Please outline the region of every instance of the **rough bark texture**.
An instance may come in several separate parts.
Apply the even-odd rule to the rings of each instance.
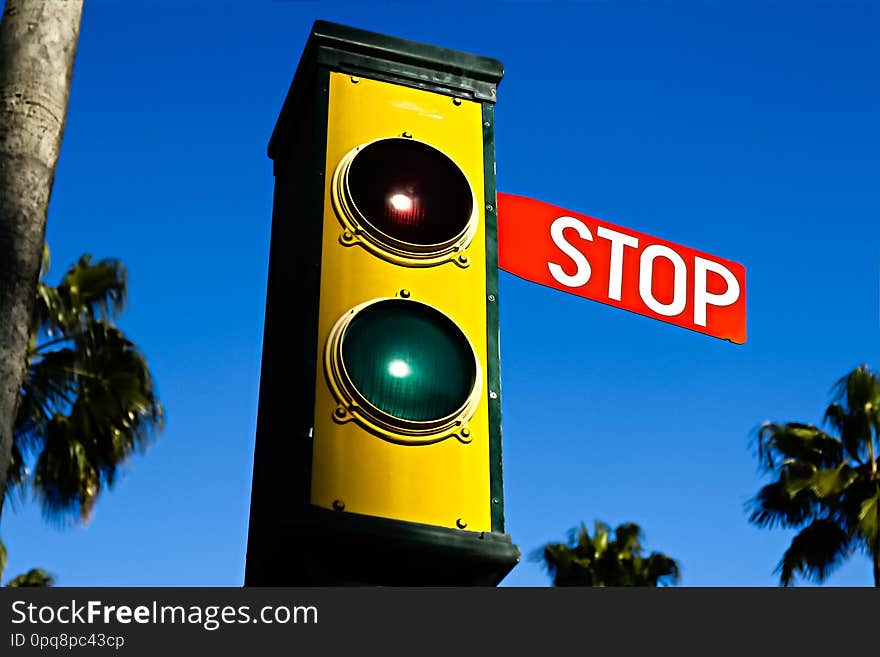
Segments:
[[[12,431],[25,368],[29,329],[39,272],[48,206],[64,129],[83,4],[82,0],[7,0],[0,28],[0,514],[5,496],[5,486],[12,442]]]

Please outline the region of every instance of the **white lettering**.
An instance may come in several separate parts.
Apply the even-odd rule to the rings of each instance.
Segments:
[[[597,228],[597,236],[611,241],[611,255],[609,277],[608,297],[614,300],[621,301],[621,296],[624,250],[626,246],[637,248],[639,243],[638,239],[633,237],[601,226]]]
[[[674,316],[679,314],[685,309],[687,298],[687,267],[681,256],[668,247],[656,244],[647,247],[642,253],[640,259],[639,290],[641,298],[650,309],[663,316]],[[653,295],[652,287],[653,273],[653,261],[658,257],[663,257],[669,260],[674,266],[673,300],[668,304],[661,303]]]
[[[21,624],[27,620],[27,615],[18,607],[24,606],[26,602],[22,601],[17,601],[12,604],[12,611],[17,614],[19,614],[19,619],[17,620],[14,618],[11,622],[14,624]]]
[[[577,271],[572,275],[568,275],[558,263],[548,263],[548,267],[551,274],[559,283],[568,287],[581,287],[589,281],[592,272],[588,261],[585,256],[572,245],[565,240],[563,232],[566,228],[572,228],[576,230],[579,236],[583,239],[592,241],[592,236],[587,226],[579,220],[568,216],[563,216],[554,220],[550,227],[551,238],[558,248],[573,260],[577,266]]]
[[[733,273],[721,264],[699,257],[695,257],[695,282],[694,305],[694,323],[700,326],[707,326],[707,306],[711,304],[715,306],[727,306],[732,304],[740,297],[740,286]],[[727,288],[723,294],[716,294],[707,292],[707,274],[708,270],[717,273],[725,280]]]

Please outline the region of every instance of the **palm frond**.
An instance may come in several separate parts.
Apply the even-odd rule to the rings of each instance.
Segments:
[[[810,490],[819,502],[825,501],[839,497],[857,478],[857,471],[844,462],[835,468],[821,469],[801,461],[789,461],[779,467],[779,481],[790,496],[795,496],[806,490]]]
[[[832,467],[838,465],[843,457],[843,445],[839,439],[824,432],[813,425],[793,422],[782,424],[764,422],[758,430],[758,458],[765,468],[771,471],[785,460],[796,460],[819,467]]]
[[[610,538],[610,527],[603,522],[596,520],[594,523],[594,535],[591,542],[594,550],[597,555],[601,555],[607,548]],[[581,527],[588,540],[589,537],[584,526]]]
[[[34,490],[48,521],[64,524],[78,518],[84,520],[88,518],[101,488],[101,473],[90,460],[86,448],[80,441],[68,418],[60,415],[54,417],[47,426],[45,443],[37,459],[33,482]]]
[[[641,540],[643,537],[643,532],[639,525],[632,523],[625,523],[618,526],[615,530],[615,539],[618,551],[622,553],[637,554],[642,550]]]
[[[15,425],[16,440],[24,453],[29,453],[38,447],[46,424],[53,415],[68,411],[78,391],[77,380],[77,360],[79,356],[74,349],[62,348],[32,357],[22,389],[22,395]]]
[[[55,581],[54,576],[40,568],[34,568],[23,574],[17,576],[11,580],[5,585],[8,587],[15,587],[19,588],[30,587],[50,587],[54,585]]]
[[[834,520],[822,518],[815,520],[803,529],[791,542],[776,570],[780,575],[780,583],[784,586],[792,586],[797,575],[815,580],[820,583],[848,556],[851,545],[851,538]]]
[[[831,422],[836,422],[842,439],[852,457],[863,462],[873,440],[880,431],[880,374],[872,370],[866,365],[861,365],[840,379],[832,389],[834,402],[828,409],[832,416]]]
[[[77,363],[80,393],[70,413],[71,419],[78,423],[84,434],[93,434],[97,450],[95,455],[103,469],[112,469],[112,464],[144,449],[154,434],[163,427],[164,413],[156,395],[150,371],[145,358],[120,330],[101,322],[95,322],[87,339],[79,350],[86,355]]]
[[[615,528],[613,538],[609,526],[596,520],[592,538],[583,523],[576,529],[570,530],[567,543],[550,543],[531,553],[531,559],[542,562],[553,581],[554,586],[654,586],[677,583],[679,575],[679,566],[674,560],[661,553],[654,552],[647,559],[641,556],[643,531],[635,523],[624,523]]]
[[[11,447],[10,460],[7,471],[6,486],[6,496],[4,502],[14,510],[25,496],[28,479],[28,469],[24,457],[14,439]]]
[[[827,407],[823,421],[834,429],[841,438],[841,443],[844,447],[846,455],[853,460],[861,463],[865,462],[869,451],[868,444],[871,439],[873,418],[862,413],[848,409],[838,403],[834,402]]]
[[[848,409],[837,403],[831,403],[826,410],[824,421],[833,427],[841,437],[841,441],[849,458],[863,464],[866,460],[869,452],[869,444],[872,439],[873,427],[877,419],[858,410]]]
[[[749,521],[760,527],[799,527],[808,521],[813,515],[818,505],[815,495],[809,488],[803,489],[792,495],[784,483],[777,481],[764,486],[753,499],[749,501],[747,506],[750,511]]]
[[[77,358],[73,364],[77,389],[76,396],[66,415],[56,414],[46,427],[44,444],[35,470],[34,487],[48,517],[56,517],[63,522],[74,515],[86,520],[103,486],[113,486],[119,465],[136,453],[142,452],[163,424],[163,409],[157,399],[146,360],[121,331],[100,321],[94,321],[88,332],[78,335],[74,341]]]
[[[844,493],[847,489],[858,477],[857,471],[847,463],[843,463],[835,468],[821,469],[817,469],[814,475],[811,487],[813,491],[819,499],[835,498]]]
[[[858,516],[858,527],[859,531],[866,540],[865,543],[869,545],[877,545],[880,540],[880,485],[873,495],[862,501],[860,505]]]
[[[592,571],[590,567],[591,557],[573,549],[569,545],[562,543],[556,544],[548,544],[533,553],[532,558],[543,563],[555,586],[594,586]]]
[[[662,553],[652,552],[647,559],[643,561],[642,570],[645,572],[646,578],[643,586],[667,586],[676,584],[680,581],[681,571],[678,562]]]
[[[106,259],[93,263],[90,255],[84,255],[65,275],[57,287],[40,284],[38,291],[36,321],[40,327],[45,327],[50,338],[55,330],[68,335],[82,329],[95,320],[112,320],[124,309],[127,291],[127,273],[120,260]]]
[[[843,402],[846,407],[858,412],[869,414],[880,406],[880,376],[865,364],[862,364],[838,380],[832,389],[834,401]]]

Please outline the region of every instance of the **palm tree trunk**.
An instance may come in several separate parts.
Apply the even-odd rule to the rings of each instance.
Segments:
[[[0,28],[0,515],[6,490],[6,479],[12,442],[12,432],[25,370],[25,358],[43,248],[47,211],[65,124],[70,87],[82,13],[83,0],[7,0]]]

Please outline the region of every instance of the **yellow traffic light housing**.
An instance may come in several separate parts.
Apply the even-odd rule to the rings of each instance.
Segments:
[[[502,69],[498,61],[319,21],[315,24],[269,146],[276,179],[262,373],[246,577],[247,585],[363,583],[368,584],[497,584],[515,564],[520,554],[504,531],[500,425],[493,107]]]

